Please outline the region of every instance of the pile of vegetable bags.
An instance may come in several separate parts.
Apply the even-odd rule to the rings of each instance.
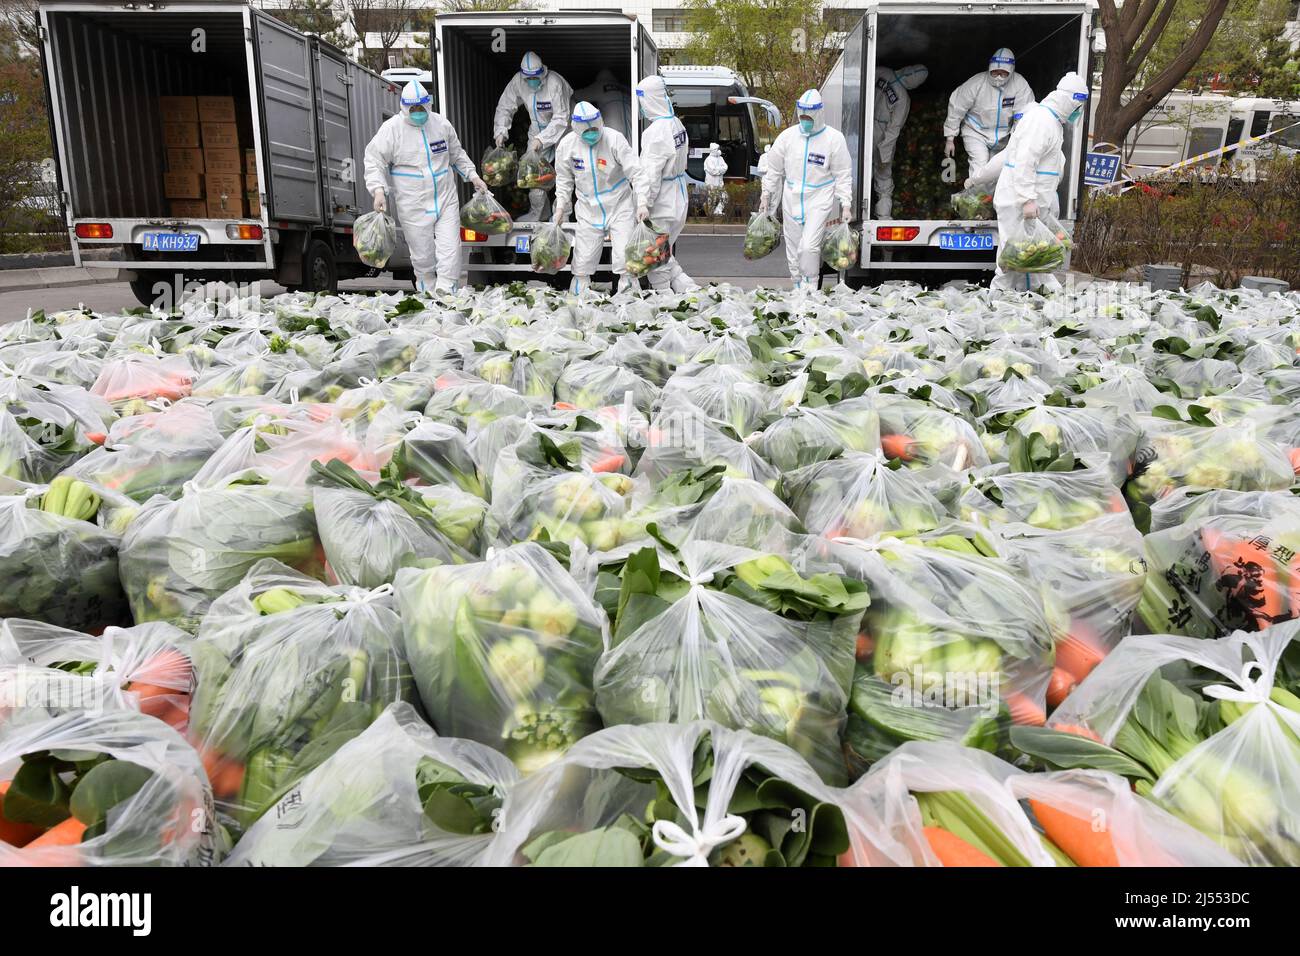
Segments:
[[[1295,865],[1300,832],[1300,413],[1300,297],[1201,288],[1178,294],[1117,285],[1106,302],[901,284],[806,294],[714,287],[685,294],[568,295],[522,283],[479,291],[183,299],[174,311],[36,313],[0,329],[0,864],[971,866]]]

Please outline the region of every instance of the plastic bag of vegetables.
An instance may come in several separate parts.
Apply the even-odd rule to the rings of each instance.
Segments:
[[[868,453],[879,449],[879,420],[873,403],[867,399],[849,399],[830,406],[818,407],[791,406],[766,426],[753,442],[757,451],[780,471],[786,472],[834,457],[843,452]]]
[[[554,189],[556,178],[553,163],[547,160],[540,151],[530,148],[519,161],[516,176],[516,187],[521,190],[541,189],[545,190]]]
[[[852,591],[834,574],[803,580],[782,557],[706,541],[691,540],[675,555],[647,547],[629,557],[620,574],[613,639],[595,671],[596,702],[605,724],[711,720],[778,740],[800,753],[827,781],[844,781],[846,774],[839,738],[844,719],[852,668],[852,646],[867,595],[860,589]]]
[[[437,736],[408,703],[391,704],[371,725],[308,774],[279,803],[248,830],[223,865],[230,866],[469,866],[480,861],[494,835],[504,794],[519,778],[517,769],[497,751],[472,741]]]
[[[250,825],[305,775],[365,729],[390,704],[415,698],[411,674],[400,647],[400,625],[389,587],[374,591],[345,587],[330,588],[271,560],[257,564],[244,580],[213,603],[191,648],[197,679],[191,707],[189,735],[202,756],[224,825],[235,835]]]
[[[154,718],[124,710],[72,710],[54,717],[21,715],[0,725],[0,866],[171,866],[212,864],[218,855],[213,831],[212,794],[197,752],[174,730]]]
[[[461,207],[460,220],[462,227],[491,235],[509,233],[513,228],[513,222],[509,214],[488,191],[478,192]]]
[[[1022,219],[1012,229],[1007,240],[999,249],[998,264],[1004,271],[1022,273],[1044,273],[1058,271],[1065,267],[1066,247],[1040,218]]]
[[[129,613],[119,576],[119,550],[122,538],[94,524],[101,498],[84,482],[60,475],[48,486],[29,486],[17,494],[0,495],[0,611],[0,616],[29,618],[86,631],[129,622]]]
[[[562,226],[555,223],[548,223],[539,228],[532,238],[530,248],[530,261],[534,272],[550,275],[555,275],[567,265],[572,248],[572,243]]]
[[[810,532],[834,539],[839,537],[868,538],[881,533],[910,534],[935,529],[949,517],[947,509],[918,471],[907,469],[877,453],[851,453],[786,473],[781,480],[780,493]]]
[[[195,633],[211,602],[237,585],[254,565],[267,557],[322,579],[324,574],[324,556],[317,533],[310,489],[235,482],[207,489],[190,486],[177,502],[157,497],[145,504],[123,538],[119,559],[120,576],[136,622],[165,621]]]
[[[571,745],[600,726],[592,691],[592,670],[603,645],[605,623],[600,611],[566,571],[541,545],[526,542],[497,551],[481,563],[400,572],[395,583],[402,611],[405,645],[426,710],[440,734],[476,740],[502,752],[527,774],[560,757]]]
[[[639,278],[668,262],[672,255],[669,233],[660,230],[648,219],[635,225],[631,238],[623,251],[625,267],[629,275]]]
[[[1069,471],[1002,472],[995,465],[984,474],[972,474],[972,483],[959,500],[962,520],[998,523],[1021,522],[1048,530],[1063,530],[1079,526],[1108,514],[1128,514],[1127,504],[1119,489],[1112,484],[1108,473],[1100,469],[1081,469]]]
[[[353,244],[362,262],[373,268],[382,269],[396,249],[397,237],[396,222],[386,214],[378,211],[364,214],[357,218],[353,227]]]
[[[977,220],[984,221],[996,219],[993,203],[992,189],[986,185],[976,184],[951,195],[950,204],[957,218],[964,220]]]
[[[779,244],[781,236],[780,226],[772,215],[756,212],[750,217],[745,233],[743,251],[744,257],[749,260],[758,260],[772,253]]]
[[[1047,729],[1012,740],[1019,749],[1055,769],[1109,766],[1132,780],[1137,790],[1220,844],[1239,860],[1252,865],[1298,865],[1300,846],[1294,837],[1300,827],[1300,704],[1295,668],[1285,660],[1300,631],[1300,622],[1288,622],[1255,633],[1237,632],[1218,640],[1161,635],[1127,637],[1055,711]]]
[[[494,145],[486,149],[479,167],[482,177],[489,187],[496,188],[515,184],[518,164],[518,157],[513,147],[507,146],[498,147]]]
[[[501,811],[502,825],[484,860],[487,865],[560,867],[669,866],[831,866],[850,846],[839,792],[827,787],[799,755],[773,740],[703,721],[610,727],[579,741],[564,758],[510,788]],[[856,838],[863,847],[873,846],[875,860],[905,861],[906,852],[880,823],[864,820]],[[790,827],[791,819],[805,820],[808,826]]]
[[[844,271],[856,265],[858,261],[860,239],[861,235],[859,231],[851,229],[847,223],[842,223],[827,231],[821,246],[821,259],[833,271]]]

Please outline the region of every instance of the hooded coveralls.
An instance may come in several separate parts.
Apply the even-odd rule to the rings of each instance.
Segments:
[[[1001,48],[990,59],[987,70],[971,77],[950,95],[948,111],[943,131],[945,137],[954,139],[960,131],[968,159],[968,167],[970,176],[988,161],[992,151],[1006,144],[1013,116],[1018,113],[1026,113],[1035,102],[1035,96],[1028,82],[1015,71],[1015,57],[1009,49]],[[1003,83],[992,77],[991,70],[1006,70],[1010,74]]]
[[[896,71],[887,67],[878,67],[876,73],[876,92],[874,103],[873,171],[872,180],[876,198],[874,210],[877,219],[887,219],[892,216],[892,196],[894,187],[892,165],[898,140],[910,111],[910,91],[920,86],[928,78],[928,68],[919,64],[905,67]]]
[[[527,110],[529,119],[529,140],[538,139],[543,147],[543,157],[554,162],[555,148],[568,129],[573,90],[564,78],[545,67],[538,56],[530,51],[523,56],[519,72],[514,75],[501,94],[494,115],[494,139],[501,140],[508,137],[515,113],[521,107]],[[529,190],[530,211],[518,221],[540,221],[546,201],[546,189]],[[527,84],[529,79],[540,79],[540,86],[535,90]]]
[[[664,80],[656,75],[642,80],[635,91],[642,117],[650,123],[641,135],[640,166],[645,177],[646,201],[651,220],[657,227],[668,231],[671,243],[675,244],[688,216],[687,169],[689,150],[688,136],[684,126],[674,113]],[[647,277],[652,288],[662,291],[686,292],[699,287],[684,271],[674,256],[664,265],[650,272]]]

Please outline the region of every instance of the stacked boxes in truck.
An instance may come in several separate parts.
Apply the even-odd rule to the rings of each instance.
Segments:
[[[291,287],[334,289],[338,279],[370,274],[351,246],[351,223],[369,205],[360,173],[364,145],[396,106],[396,88],[319,39],[303,35],[258,10],[242,4],[184,3],[145,6],[49,0],[38,7],[61,198],[77,263],[91,248],[106,256],[96,264],[120,267],[143,302],[187,280],[270,278]],[[389,268],[410,266],[400,254]]]
[[[484,152],[493,145],[493,118],[499,97],[517,71],[524,52],[534,51],[548,68],[563,76],[575,91],[589,85],[603,68],[609,70],[620,84],[631,90],[643,77],[657,72],[659,55],[648,30],[633,17],[616,12],[495,12],[440,13],[434,22],[432,54],[437,109],[453,124],[469,157],[479,166]],[[489,236],[464,230],[469,282],[497,281],[505,274],[531,274],[529,247],[538,223],[517,223],[511,233]],[[527,193],[499,188],[493,192],[514,216],[527,212]],[[520,156],[526,147],[526,118],[520,109],[510,139]],[[633,123],[628,137],[634,151],[639,149],[640,123]],[[629,94],[629,116],[639,115]],[[461,183],[462,203],[468,198],[468,187]],[[568,276],[554,280],[568,284]],[[610,262],[605,251],[601,264]]]
[[[1054,88],[1060,77],[1071,70],[1089,77],[1093,0],[876,0],[846,37],[843,52],[823,87],[828,123],[843,130],[854,162],[854,208],[859,211],[863,234],[859,268],[847,272],[856,281],[890,271],[974,276],[994,270],[997,232],[995,222],[957,219],[946,198],[960,190],[969,170],[959,136],[956,160],[944,163],[942,126],[951,92],[971,76],[987,70],[989,58],[999,47],[1010,47],[1017,57],[1016,70],[1027,79],[1039,100]],[[875,219],[871,180],[877,67],[897,69],[912,64],[925,64],[930,72],[924,84],[911,92],[911,111],[895,152],[893,219]],[[1081,194],[1080,169],[1088,131],[1081,126],[1067,130],[1063,148],[1067,159],[1060,186],[1061,220],[1072,223]]]

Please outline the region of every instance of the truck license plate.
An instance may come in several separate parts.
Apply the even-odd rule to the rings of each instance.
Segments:
[[[152,232],[143,234],[142,245],[143,251],[168,252],[197,252],[200,244],[200,236],[196,233],[189,233],[185,234],[177,233]]]
[[[993,250],[996,246],[994,233],[989,232],[980,232],[976,233],[952,231],[939,232],[939,247],[943,249],[964,250]]]
[[[530,251],[530,234],[523,234],[515,237],[514,242],[514,247],[516,252],[522,254],[528,254]]]

